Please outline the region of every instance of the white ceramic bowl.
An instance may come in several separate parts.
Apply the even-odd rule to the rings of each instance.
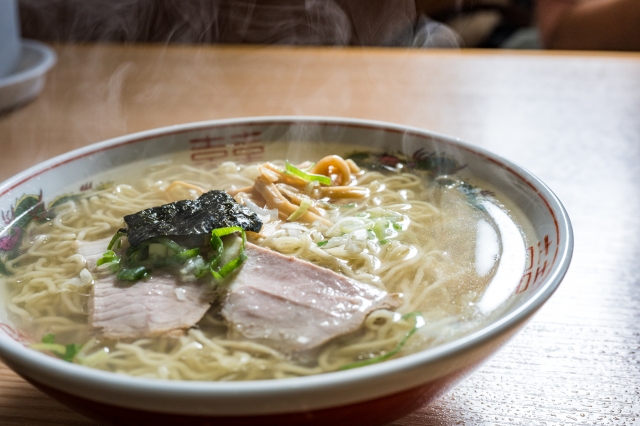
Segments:
[[[528,246],[517,249],[526,261],[523,270],[503,285],[508,297],[501,314],[481,329],[456,340],[400,358],[362,368],[308,377],[263,381],[235,382],[196,382],[144,379],[114,374],[64,362],[28,348],[29,339],[15,328],[4,307],[0,305],[0,357],[12,369],[46,393],[90,417],[112,424],[298,424],[344,424],[381,425],[405,415],[449,389],[485,360],[518,331],[552,294],[566,273],[572,253],[573,239],[569,219],[560,202],[545,184],[522,168],[481,148],[421,129],[372,121],[318,117],[261,117],[205,122],[169,127],[122,137],[99,143],[56,157],[19,174],[0,185],[0,209],[9,212],[23,195],[34,194],[32,200],[46,204],[56,196],[89,185],[97,174],[117,179],[136,161],[155,161],[170,153],[180,161],[209,163],[223,160],[254,161],[270,158],[278,145],[292,161],[309,156],[311,151],[326,152],[327,143],[346,151],[358,145],[360,150],[395,153],[401,151],[410,158],[417,152],[437,152],[454,159],[463,168],[456,173],[480,179],[507,197],[507,202],[520,212],[521,225],[529,236]]]

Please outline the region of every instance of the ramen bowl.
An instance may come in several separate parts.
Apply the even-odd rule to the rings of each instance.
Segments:
[[[570,221],[559,200],[545,184],[524,169],[477,146],[417,128],[372,121],[321,117],[261,117],[194,123],[147,131],[106,141],[64,154],[24,171],[0,185],[0,208],[11,221],[0,236],[0,261],[7,263],[9,247],[18,245],[25,234],[14,230],[50,207],[61,195],[91,190],[107,180],[140,179],[145,166],[168,160],[207,168],[227,160],[243,163],[274,159],[275,155],[298,161],[320,154],[343,154],[357,150],[360,158],[374,166],[390,167],[399,164],[430,164],[431,172],[444,181],[457,174],[469,181],[482,182],[483,187],[500,194],[501,200],[519,230],[519,237],[503,238],[503,257],[512,256],[505,268],[499,268],[478,304],[496,312],[482,326],[450,341],[405,356],[372,365],[311,376],[271,380],[228,382],[180,381],[141,378],[97,370],[64,361],[29,348],[34,341],[22,331],[4,302],[0,307],[0,358],[12,369],[43,392],[83,414],[106,424],[142,424],[314,425],[335,424],[384,425],[428,403],[455,386],[517,333],[558,287],[569,266],[573,244]],[[499,232],[509,233],[508,229],[499,226]]]

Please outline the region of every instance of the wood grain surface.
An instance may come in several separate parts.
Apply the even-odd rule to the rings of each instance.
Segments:
[[[0,118],[0,181],[51,156],[111,137],[167,125],[220,118],[262,115],[327,115],[373,119],[408,124],[456,136],[496,152],[530,170],[548,184],[565,204],[573,223],[576,243],[572,266],[559,290],[520,334],[469,379],[436,402],[393,424],[398,425],[640,425],[640,154],[640,54],[569,54],[385,49],[99,46],[57,46],[58,63],[48,76],[46,88],[40,98]],[[95,425],[40,393],[0,364],[0,425]]]

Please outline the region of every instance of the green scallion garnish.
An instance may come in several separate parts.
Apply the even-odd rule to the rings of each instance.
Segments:
[[[287,221],[294,221],[298,219],[305,214],[311,205],[312,204],[310,199],[305,197],[306,198],[303,198],[301,203],[298,209],[291,214],[287,219]]]
[[[198,256],[200,253],[200,248],[194,248],[192,249],[185,249],[175,255],[162,258],[155,260],[151,265],[152,268],[157,269],[164,268],[173,265],[177,264],[181,264],[194,257]]]
[[[141,279],[149,275],[150,270],[143,266],[136,266],[138,267],[124,268],[119,271],[117,275],[117,279],[121,280],[130,281],[136,281]]]
[[[127,281],[136,281],[147,277],[153,270],[183,264],[192,259],[200,256],[200,247],[188,249],[184,247],[167,237],[161,236],[144,241],[135,247],[129,247],[122,260],[114,251],[109,250],[98,260],[97,265],[112,263],[112,272],[117,272],[117,279]],[[240,266],[246,260],[245,249],[246,236],[244,230],[238,226],[214,229],[210,240],[211,254],[210,259],[206,261],[203,267],[198,267],[194,275],[198,278],[202,278],[210,272],[216,280],[220,281]],[[231,234],[241,232],[242,241],[238,256],[220,267],[220,263],[223,258],[224,246],[221,237]],[[118,232],[112,239],[108,247],[113,247],[124,234]],[[161,248],[166,247],[166,251]]]
[[[233,259],[227,263],[218,271],[212,271],[212,274],[216,280],[223,280],[227,276],[238,268],[247,258],[246,254],[243,251],[239,256]]]
[[[163,236],[159,237],[156,237],[149,240],[147,240],[151,243],[157,243],[163,245],[175,253],[180,253],[186,250],[186,248],[178,244],[172,240],[167,237],[161,237]]]
[[[285,164],[285,171],[291,174],[301,178],[308,182],[316,181],[322,184],[327,185],[331,185],[331,181],[329,177],[322,175],[314,174],[303,171],[294,166],[287,160]]]
[[[384,361],[392,357],[401,351],[409,338],[425,323],[421,313],[416,311],[408,313],[402,316],[401,319],[406,320],[410,318],[415,318],[414,326],[410,330],[406,332],[404,336],[393,350],[377,357],[365,360],[344,365],[339,368],[339,370],[346,370],[374,364]]]
[[[384,219],[378,219],[375,223],[373,227],[373,231],[376,236],[380,241],[385,240],[387,236],[387,232],[386,232],[389,227],[390,223],[388,220]]]
[[[114,252],[109,250],[103,254],[101,258],[96,261],[96,266],[100,266],[104,264],[109,264],[109,268],[112,273],[115,273],[119,269],[120,265],[120,257]]]
[[[42,337],[42,343],[38,343],[30,345],[32,349],[51,352],[60,358],[68,362],[72,362],[82,347],[82,345],[76,344],[70,344],[64,345],[55,343],[55,335],[50,333]]]
[[[227,227],[227,228],[213,229],[210,244],[213,252],[213,256],[208,262],[208,267],[200,272],[196,273],[196,277],[203,277],[209,270],[217,281],[221,281],[227,276],[238,268],[247,258],[245,252],[246,235],[244,230],[240,227]],[[218,267],[222,259],[224,249],[224,245],[220,237],[232,234],[240,232],[242,240],[239,252],[237,257],[229,261],[218,269]]]
[[[99,266],[108,263],[119,262],[120,260],[119,256],[114,252],[110,250],[108,250],[103,254],[101,258],[97,260],[96,265]]]
[[[47,333],[42,339],[41,342],[47,344],[51,344],[55,342],[55,335],[51,333]]]
[[[117,248],[119,248],[121,244],[120,239],[120,238],[126,234],[119,232],[117,232],[112,238],[107,248],[108,250],[112,250],[112,249],[117,242],[118,244]]]

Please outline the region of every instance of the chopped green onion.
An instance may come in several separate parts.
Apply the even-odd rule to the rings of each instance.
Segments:
[[[380,219],[375,222],[375,223],[373,227],[373,231],[378,239],[378,240],[382,241],[383,240],[387,237],[387,232],[386,232],[390,224],[389,220],[384,219]]]
[[[202,278],[214,270],[217,266],[216,264],[215,267],[211,261],[209,263],[205,264],[205,266],[196,270],[194,273],[194,275],[197,279]]]
[[[325,246],[329,241],[330,240],[324,240],[326,241],[321,241],[316,244],[320,247],[321,247]]]
[[[187,249],[166,237],[155,237],[141,243],[138,246],[129,248],[126,253],[127,258],[124,263],[124,269],[139,270],[139,268],[147,268],[147,273],[149,273],[151,268],[163,268],[177,263],[181,263],[199,254],[199,248],[193,249]],[[161,251],[158,246],[164,247],[176,255],[162,257],[159,255]],[[127,272],[122,275],[128,277],[121,279],[135,280],[134,276],[137,275],[131,272]]]
[[[294,166],[287,160],[285,166],[285,171],[291,174],[301,178],[307,182],[316,181],[322,184],[327,185],[331,185],[331,181],[329,177],[322,175],[308,173],[301,170]]]
[[[187,249],[165,236],[148,239],[135,247],[129,247],[122,263],[118,255],[109,249],[98,262],[98,266],[107,263],[113,263],[115,267],[112,272],[118,271],[117,280],[136,281],[149,275],[153,269],[163,268],[178,264],[182,264],[200,255],[200,248]],[[198,278],[204,277],[209,271],[217,280],[221,280],[241,265],[246,259],[245,251],[246,235],[244,229],[238,226],[214,229],[210,241],[212,252],[211,258],[205,262],[200,258],[201,265],[196,268],[194,275]],[[238,256],[219,268],[220,263],[223,258],[224,245],[221,237],[231,234],[241,232],[242,241]],[[117,240],[115,236],[110,246],[114,245]],[[170,250],[173,255],[166,255]],[[166,251],[161,249],[166,246]]]
[[[209,268],[213,273],[217,267],[222,259],[222,257],[224,246],[222,241],[220,237],[228,235],[235,233],[240,232],[243,240],[240,252],[244,254],[244,242],[246,241],[246,237],[244,231],[241,227],[235,226],[237,227],[232,227],[220,228],[212,230],[212,237],[210,240],[210,245],[214,253],[214,255],[209,263]]]
[[[200,248],[195,248],[191,249],[186,249],[174,256],[168,258],[170,259],[174,258],[176,263],[182,263],[191,258],[198,256],[200,253]]]
[[[339,370],[346,370],[374,364],[384,361],[392,357],[401,351],[409,338],[425,323],[421,313],[416,311],[416,312],[407,313],[401,317],[404,320],[411,318],[415,318],[414,326],[408,331],[406,332],[404,336],[395,348],[389,352],[377,357],[365,360],[344,365],[339,368]]]
[[[120,238],[126,234],[120,233],[122,232],[117,232],[112,238],[107,248],[109,250],[111,250],[116,243],[117,242],[119,243],[117,247],[118,248],[120,248],[121,242],[120,243]]]
[[[239,267],[248,258],[244,252],[239,255],[239,256],[225,264],[219,271],[212,271],[212,275],[219,281],[223,279],[228,275]]]
[[[201,273],[203,277],[206,274],[208,266],[201,255],[199,255],[194,257],[187,260],[182,266],[179,271],[182,276],[194,275],[197,279]]]
[[[82,349],[82,345],[78,344],[69,344],[65,345],[65,355],[61,358],[64,360],[68,362],[73,362],[74,359],[78,353]]]
[[[110,250],[106,251],[102,257],[96,262],[96,266],[100,266],[104,264],[109,264],[109,268],[112,273],[115,273],[119,269],[120,265],[120,258],[117,254]]]
[[[169,249],[165,246],[161,244],[153,243],[148,246],[148,256],[151,258],[163,258],[168,256],[169,254]],[[173,252],[170,253],[173,254]]]
[[[53,353],[60,358],[68,362],[72,362],[82,347],[82,345],[76,344],[69,344],[65,345],[59,344],[54,343],[55,339],[55,335],[50,333],[42,337],[42,343],[34,344],[30,345],[31,348],[41,351],[48,351]]]
[[[135,254],[136,259],[140,257],[140,256],[146,249],[151,243],[151,242],[152,241],[148,240],[141,243],[137,246],[136,247],[130,246],[127,250],[125,254],[127,258],[127,263],[130,263]]]
[[[97,260],[96,265],[98,266],[102,265],[106,263],[110,263],[114,262],[119,263],[120,259],[118,255],[114,252],[110,250],[108,250],[103,254],[101,258]]]
[[[298,209],[291,214],[287,219],[287,221],[294,221],[296,220],[305,214],[311,205],[311,200],[307,197],[303,198],[301,203]]]
[[[166,237],[162,236],[163,237],[156,237],[152,239],[149,240],[150,243],[156,243],[164,245],[166,247],[171,250],[175,253],[179,253],[185,250],[185,247],[182,246],[178,244],[172,240]]]
[[[135,247],[129,247],[125,255],[129,257],[127,260],[128,264],[135,261],[139,261],[143,254],[148,253],[147,248],[152,244],[160,244],[166,247],[171,250],[175,253],[179,253],[185,250],[185,248],[167,237],[155,237],[142,242]],[[130,258],[134,258],[133,260]]]
[[[245,253],[246,235],[245,231],[240,227],[226,227],[212,230],[212,237],[210,241],[210,245],[213,251],[213,256],[209,261],[206,269],[202,269],[196,273],[196,277],[201,278],[209,271],[217,281],[221,281],[232,272],[238,268],[247,258]],[[216,270],[221,262],[224,248],[223,242],[220,237],[232,234],[240,231],[242,240],[239,252],[237,257],[224,264],[220,269]]]
[[[150,271],[146,267],[142,266],[127,268],[122,269],[118,272],[117,279],[121,280],[132,281],[136,281],[145,277],[149,275]]]
[[[183,263],[189,259],[197,256],[201,253],[199,248],[194,248],[192,249],[186,249],[177,254],[173,256],[170,256],[156,260],[152,265],[153,268],[162,268],[167,267],[174,264],[179,264]]]
[[[348,234],[352,232],[356,231],[360,229],[369,229],[373,228],[374,222],[370,220],[361,218],[345,218],[339,222],[339,230],[344,234]]]
[[[239,226],[235,226],[231,227],[219,228],[212,230],[212,235],[214,235],[220,237],[232,234],[237,232],[241,232],[244,239],[244,229]]]
[[[48,333],[43,337],[41,341],[46,344],[53,343],[55,342],[55,335],[51,333]]]

